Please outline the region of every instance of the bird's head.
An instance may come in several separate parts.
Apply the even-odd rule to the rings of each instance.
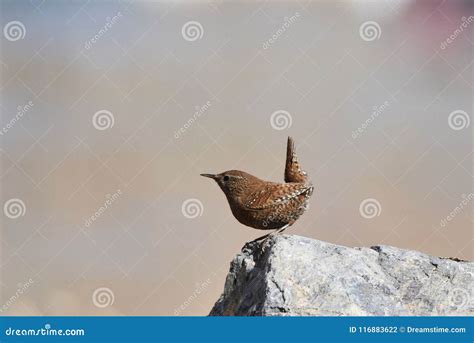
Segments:
[[[248,188],[251,183],[260,181],[259,179],[247,173],[241,171],[235,170],[230,170],[217,174],[199,174],[202,176],[210,178],[215,180],[222,190],[226,195],[226,196],[237,197],[243,194]]]

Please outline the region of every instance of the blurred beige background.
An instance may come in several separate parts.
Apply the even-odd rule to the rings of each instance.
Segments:
[[[245,242],[263,234],[243,226],[232,217],[226,201],[218,186],[198,174],[237,168],[272,181],[282,181],[287,135],[295,137],[300,160],[316,187],[309,211],[287,232],[350,246],[391,245],[435,255],[473,260],[472,142],[474,13],[471,1],[174,1],[1,1],[1,8],[1,164],[1,315],[206,315],[222,291],[229,262]]]

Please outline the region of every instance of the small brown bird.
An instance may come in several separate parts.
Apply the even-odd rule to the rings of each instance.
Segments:
[[[301,170],[297,158],[293,139],[288,136],[285,172],[284,177],[285,183],[276,183],[262,180],[243,171],[233,170],[226,171],[219,174],[200,174],[202,176],[214,179],[220,187],[226,196],[232,212],[236,219],[241,223],[256,229],[265,230],[277,230],[271,233],[281,233],[290,226],[304,213],[308,206],[308,201],[314,189],[305,172]],[[256,239],[259,240],[269,236],[269,234]]]

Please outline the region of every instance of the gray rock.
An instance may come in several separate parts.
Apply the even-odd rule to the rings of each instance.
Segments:
[[[432,257],[416,251],[405,250],[388,246],[376,246],[369,248],[350,248],[298,236],[278,235],[262,243],[248,243],[231,263],[223,293],[212,309],[210,316],[234,315],[239,316],[321,316],[346,315],[350,316],[381,315],[474,315],[474,263],[456,259]]]

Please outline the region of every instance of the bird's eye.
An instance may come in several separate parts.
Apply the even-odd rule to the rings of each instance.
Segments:
[[[230,177],[226,175],[226,176],[223,177],[224,182],[225,181],[227,181],[231,178]]]

